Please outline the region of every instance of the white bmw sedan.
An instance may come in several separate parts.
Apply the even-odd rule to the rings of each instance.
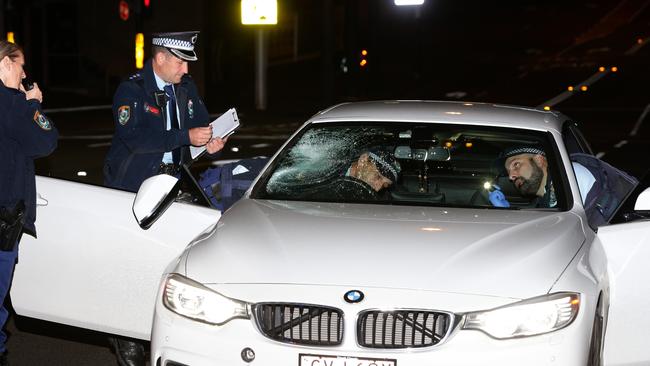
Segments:
[[[144,232],[131,217],[132,193],[39,177],[39,240],[24,238],[12,292],[13,305],[19,314],[142,339],[151,339],[151,365],[354,366],[467,365],[641,365],[650,363],[650,339],[643,334],[650,328],[650,222],[641,219],[650,211],[650,190],[641,192],[634,178],[598,163],[575,123],[559,113],[512,106],[470,103],[393,101],[341,104],[316,114],[299,129],[270,161],[243,198],[223,214],[191,203],[173,202],[179,182],[173,176],[155,176],[143,184],[132,208]],[[582,185],[586,166],[594,179]]]

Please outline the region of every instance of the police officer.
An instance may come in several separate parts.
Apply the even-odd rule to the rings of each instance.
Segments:
[[[199,32],[187,32],[159,33],[152,35],[152,58],[146,62],[143,70],[120,84],[113,98],[113,111],[115,130],[111,147],[104,164],[104,183],[108,186],[134,192],[138,190],[142,182],[151,176],[163,173],[177,175],[180,164],[190,161],[189,145],[206,146],[207,153],[213,154],[221,150],[226,142],[219,137],[213,138],[208,111],[198,93],[196,85],[188,73],[188,62],[198,60],[194,49]],[[142,342],[122,337],[113,337],[108,340],[114,348],[119,364],[125,366],[145,365],[145,350]]]
[[[505,150],[497,160],[497,164],[502,165],[514,187],[523,197],[535,198],[535,207],[550,208],[556,207],[558,202],[553,181],[550,176],[549,168],[545,151],[540,147],[533,145],[512,146]],[[581,197],[584,203],[587,194],[591,189],[595,181],[595,176],[581,164],[574,162],[573,167],[578,180]],[[498,186],[488,194],[489,201],[496,207],[510,207],[509,203]]]
[[[23,69],[25,63],[24,54],[21,48],[15,44],[2,40],[0,44],[0,256],[0,305],[4,300],[10,285],[18,251],[18,244],[23,232],[35,236],[36,194],[34,159],[49,155],[57,146],[58,133],[50,120],[41,111],[42,93],[36,83],[29,91],[23,87],[22,82],[26,75]],[[5,346],[6,334],[0,329],[0,365],[8,365]],[[2,305],[0,311],[0,327],[4,327],[9,312]]]
[[[206,145],[208,154],[218,152],[223,148],[225,141],[218,137],[212,138],[211,128],[207,127],[210,121],[207,109],[198,94],[196,85],[188,74],[188,62],[198,60],[194,48],[199,32],[176,32],[174,33],[159,33],[152,36],[152,58],[146,63],[142,72],[135,74],[120,84],[114,96],[113,105],[113,112],[116,130],[104,166],[104,179],[107,186],[118,188],[135,192],[144,180],[154,175],[162,173],[175,174],[178,170],[180,164],[190,160],[189,145],[200,146]]]

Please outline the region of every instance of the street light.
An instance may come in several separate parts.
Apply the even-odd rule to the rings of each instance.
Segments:
[[[242,0],[241,7],[242,24],[247,25],[252,25],[277,24],[277,0]]]
[[[363,49],[361,52],[361,58],[360,63],[359,63],[362,68],[366,67],[366,66],[368,62],[367,60],[368,52],[366,49]]]
[[[277,25],[277,0],[241,0],[241,21],[243,25],[257,25],[256,49],[255,54],[256,62],[256,84],[255,99],[256,109],[261,110],[266,110],[266,82],[267,52],[265,38],[265,25]]]
[[[136,68],[138,69],[142,69],[144,64],[144,37],[143,33],[138,33],[136,34],[135,43],[135,54]]]
[[[424,0],[394,0],[394,4],[397,6],[405,6],[422,5],[424,2]]]

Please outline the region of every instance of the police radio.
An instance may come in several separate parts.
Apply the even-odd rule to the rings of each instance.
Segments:
[[[26,92],[27,91],[32,90],[34,87],[34,82],[30,79],[26,78],[21,81],[22,85]]]
[[[166,106],[168,100],[168,96],[166,95],[165,91],[155,91],[153,94],[156,105],[163,110]]]

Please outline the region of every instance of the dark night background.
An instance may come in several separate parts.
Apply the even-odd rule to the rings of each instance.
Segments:
[[[589,75],[599,66],[631,62],[643,64],[622,54],[647,32],[650,17],[646,0],[526,1],[428,0],[420,7],[396,7],[391,0],[279,0],[279,25],[265,27],[269,35],[268,110],[275,111],[298,109],[309,111],[341,101],[364,99],[451,99],[446,93],[464,91],[462,99],[535,106]],[[201,30],[198,45],[199,62],[190,65],[190,71],[202,89],[206,101],[214,112],[232,106],[245,109],[254,107],[254,44],[255,26],[243,26],[240,21],[240,0],[151,0],[150,8],[144,8],[140,0],[130,0],[130,18],[124,22],[118,15],[119,0],[4,0],[4,28],[15,32],[17,42],[25,46],[31,77],[42,84],[46,92],[46,108],[93,103],[109,103],[118,82],[134,71],[134,38],[136,31],[143,31],[147,45],[152,31]],[[359,65],[361,49],[368,49],[368,65],[362,69]],[[644,50],[636,59],[648,58]]]

